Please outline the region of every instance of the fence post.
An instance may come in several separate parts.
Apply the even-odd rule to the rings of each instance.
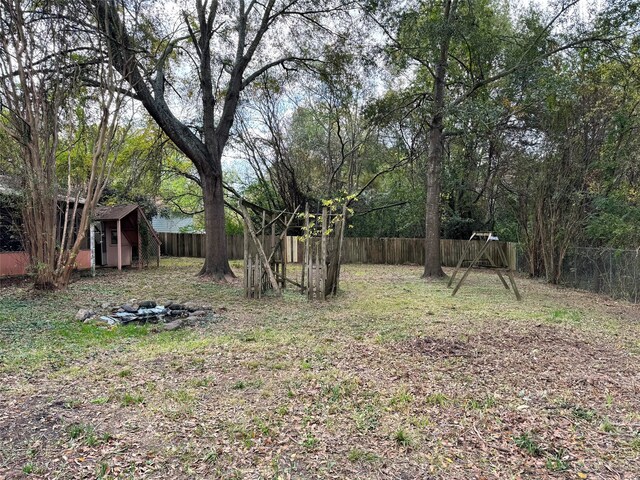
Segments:
[[[610,295],[613,290],[613,251],[609,249],[609,293]]]

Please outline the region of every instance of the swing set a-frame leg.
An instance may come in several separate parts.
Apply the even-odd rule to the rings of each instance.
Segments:
[[[506,272],[508,276],[513,290],[517,300],[521,302],[522,298],[515,282],[512,271],[505,254],[500,248],[499,253],[502,261],[507,267]]]
[[[458,283],[452,292],[452,296],[456,296],[455,295],[470,272],[473,267],[482,256],[486,250],[491,240],[487,238],[487,240],[481,249],[465,271],[463,275]]]
[[[465,258],[467,258],[467,254],[469,253],[471,246],[471,240],[473,239],[474,235],[472,235],[471,239],[468,241],[462,256],[461,256],[453,273],[448,282],[447,287],[451,287],[452,284]]]

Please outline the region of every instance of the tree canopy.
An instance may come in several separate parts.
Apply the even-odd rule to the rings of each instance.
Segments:
[[[67,121],[59,139],[45,154],[56,158],[55,175],[65,183],[82,184],[88,177],[100,126],[94,93],[105,88],[138,105],[128,124],[112,130],[118,148],[110,153],[114,173],[100,193],[104,202],[137,201],[150,211],[166,209],[199,215],[208,240],[204,273],[219,279],[229,274],[224,233],[239,230],[232,209],[237,194],[270,209],[291,211],[305,203],[317,208],[326,198],[349,197],[353,210],[351,235],[425,237],[425,276],[440,276],[439,238],[467,238],[473,230],[489,229],[524,246],[531,273],[556,282],[566,251],[578,245],[636,248],[640,245],[640,210],[638,144],[638,1],[608,1],[593,11],[582,1],[551,2],[545,8],[504,0],[438,0],[350,2],[346,0],[241,2],[216,0],[189,2],[61,2],[57,7],[20,0],[6,1],[14,11],[39,12],[58,30],[72,33],[53,56],[46,50],[52,46],[34,36],[31,41],[39,56],[28,68],[44,82],[71,84],[60,106]],[[0,166],[20,175],[18,156],[22,125],[11,112],[31,83],[12,66],[16,48],[5,43],[1,55],[10,61],[2,72],[3,139],[0,143]],[[113,65],[114,81],[106,88],[99,65]],[[12,9],[3,9],[2,21],[10,26]]]

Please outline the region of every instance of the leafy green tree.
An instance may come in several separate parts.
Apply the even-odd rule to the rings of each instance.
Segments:
[[[191,5],[183,5],[179,12],[180,25],[175,27],[176,20],[140,1],[129,2],[86,0],[85,3],[95,16],[95,22],[115,53],[115,66],[129,84],[130,94],[140,102],[174,144],[195,166],[203,192],[205,224],[207,234],[205,263],[200,273],[218,279],[233,275],[228,263],[224,216],[225,212],[222,158],[232,131],[243,91],[266,72],[277,67],[286,68],[318,59],[317,50],[303,48],[305,38],[313,39],[327,32],[321,27],[329,19],[338,27],[340,14],[345,9],[344,2],[337,0],[310,1],[306,0],[269,0],[265,2],[225,0],[199,0]]]
[[[468,127],[459,121],[461,111],[468,110],[468,106],[477,102],[488,89],[545,58],[593,40],[594,36],[580,32],[572,36],[553,35],[552,29],[558,20],[567,14],[577,1],[563,3],[557,12],[545,20],[531,11],[518,25],[513,25],[506,4],[490,0],[463,3],[457,0],[419,1],[416,6],[407,10],[376,4],[372,10],[372,14],[387,34],[389,55],[399,68],[409,69],[414,75],[405,95],[406,99],[415,98],[414,102],[409,103],[410,108],[422,108],[425,113],[427,151],[425,175],[426,193],[425,224],[425,266],[423,277],[442,276],[439,245],[441,231],[441,198],[442,178],[449,137]]]
[[[407,157],[399,154],[383,131],[367,117],[366,108],[373,94],[370,66],[361,56],[349,51],[329,48],[323,67],[300,75],[288,82],[280,81],[272,77],[257,85],[253,98],[247,103],[241,129],[239,147],[252,168],[261,189],[251,191],[273,208],[292,211],[298,206],[310,203],[312,208],[319,208],[321,199],[332,198],[347,195],[364,196],[365,192],[379,186],[383,176],[407,164]]]
[[[119,133],[119,116],[124,100],[110,60],[109,49],[103,45],[88,43],[105,54],[95,68],[96,88],[82,92],[79,75],[88,66],[71,53],[77,49],[76,43],[83,44],[88,40],[79,32],[69,33],[67,19],[71,17],[72,5],[65,2],[43,4],[27,0],[1,0],[0,6],[0,113],[3,117],[0,125],[11,145],[7,150],[11,156],[6,161],[20,178],[23,235],[25,249],[29,255],[35,287],[41,289],[64,288],[68,283],[89,226],[91,216],[106,184],[121,137]],[[79,167],[72,164],[75,146],[81,138],[90,139],[86,153],[81,159]],[[61,180],[58,168],[60,154],[64,157],[67,168],[66,181]],[[79,99],[86,104],[89,115],[74,107],[74,102]]]

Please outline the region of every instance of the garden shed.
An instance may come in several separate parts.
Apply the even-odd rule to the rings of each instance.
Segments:
[[[141,208],[135,204],[112,206],[102,206],[97,208],[93,216],[94,226],[97,230],[94,243],[95,259],[96,266],[103,266],[116,267],[121,270],[123,266],[137,265],[139,269],[152,263],[159,265],[160,253],[160,240]]]

